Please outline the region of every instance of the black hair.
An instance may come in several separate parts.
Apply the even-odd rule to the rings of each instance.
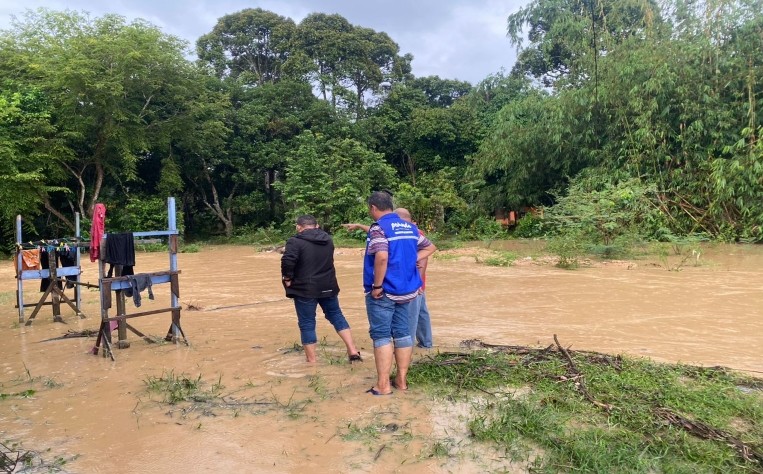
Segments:
[[[311,215],[302,215],[297,218],[296,224],[302,226],[312,226],[317,225],[317,220]]]
[[[393,203],[391,194],[386,191],[374,191],[368,199],[368,206],[374,205],[379,211],[393,210]]]

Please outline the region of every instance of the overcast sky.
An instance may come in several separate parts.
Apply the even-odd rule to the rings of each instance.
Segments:
[[[129,19],[141,18],[159,27],[166,33],[183,38],[193,45],[198,37],[211,31],[219,17],[248,8],[261,8],[300,22],[308,13],[317,12],[342,15],[353,24],[385,32],[401,47],[401,54],[411,53],[414,57],[413,72],[417,77],[437,75],[442,78],[465,80],[474,84],[504,67],[508,73],[515,61],[516,53],[505,36],[507,16],[530,2],[530,0],[388,0],[383,2],[375,0],[267,0],[261,1],[221,0],[0,0],[0,28],[8,28],[13,14],[21,18],[26,9],[46,8],[54,10],[72,10],[89,12],[93,17],[115,12]]]

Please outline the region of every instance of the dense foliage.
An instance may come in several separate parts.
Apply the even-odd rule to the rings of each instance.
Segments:
[[[112,224],[142,230],[161,224],[151,212],[170,194],[178,197],[188,237],[204,237],[278,227],[300,213],[315,213],[329,229],[343,222],[365,218],[363,199],[372,189],[392,189],[399,205],[408,206],[425,229],[473,237],[484,229],[493,236],[495,212],[549,206],[547,223],[525,220],[520,233],[579,235],[604,246],[624,235],[656,239],[693,234],[724,240],[761,240],[763,216],[763,121],[759,112],[763,96],[763,0],[534,0],[507,19],[507,39],[519,49],[518,61],[510,73],[493,73],[477,85],[437,76],[414,77],[412,61],[386,33],[353,24],[337,14],[313,13],[299,22],[258,8],[228,14],[196,42],[197,61],[188,61],[188,44],[141,20],[129,22],[115,14],[94,18],[74,12],[32,11],[0,34],[0,212],[6,248],[14,214],[22,213],[41,236],[72,232],[74,211],[87,219],[95,202],[104,202],[116,219]]]

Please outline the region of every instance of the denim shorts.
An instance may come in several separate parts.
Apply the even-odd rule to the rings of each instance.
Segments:
[[[337,295],[326,298],[310,298],[294,297],[294,303],[298,319],[298,325],[300,330],[301,344],[317,344],[316,321],[316,309],[319,304],[324,313],[325,317],[332,325],[337,332],[350,328],[350,327],[340,308]]]
[[[408,303],[396,303],[390,299],[384,294],[381,298],[375,299],[370,294],[366,294],[366,306],[369,323],[369,333],[375,348],[383,346],[394,342],[395,348],[404,348],[413,346],[413,340],[409,331]]]

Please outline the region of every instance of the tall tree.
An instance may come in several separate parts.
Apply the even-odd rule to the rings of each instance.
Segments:
[[[472,90],[472,86],[469,82],[449,79],[441,79],[438,75],[414,78],[405,82],[413,88],[423,91],[427,97],[430,106],[435,107],[450,107],[457,99],[466,95]]]
[[[399,56],[399,47],[386,33],[378,32],[368,28],[355,27],[349,36],[345,39],[350,53],[342,65],[342,78],[341,83],[346,89],[355,92],[349,98],[348,102],[355,105],[355,117],[360,118],[364,112],[368,93],[378,92],[383,83],[389,85],[399,82],[410,75],[412,55]]]
[[[412,56],[408,55],[399,56],[399,46],[385,33],[352,25],[343,17],[337,14],[314,13],[309,15],[299,24],[296,39],[296,46],[312,63],[312,79],[324,100],[330,101],[335,109],[340,106],[348,108],[353,111],[356,119],[363,115],[368,93],[379,92],[382,84],[390,85],[410,76]]]
[[[257,84],[272,83],[284,77],[283,67],[292,52],[291,42],[296,26],[292,20],[260,8],[244,10],[221,17],[211,32],[202,36],[195,45],[200,63],[211,66],[218,78],[228,77],[236,79],[244,75],[244,82]]]
[[[54,144],[50,139],[53,135],[50,106],[45,97],[38,89],[21,86],[9,80],[0,80],[3,84],[0,93],[0,217],[9,221],[16,214],[35,215],[39,210],[39,196],[61,189],[52,187],[47,181],[46,176],[54,176],[61,180],[63,174],[54,157]]]
[[[192,71],[184,55],[186,44],[177,38],[163,34],[155,27],[140,20],[128,24],[121,16],[109,15],[94,19],[72,12],[53,12],[41,9],[27,14],[23,21],[16,21],[8,34],[22,63],[35,65],[29,69],[8,71],[17,79],[33,85],[43,92],[50,103],[51,123],[56,129],[56,160],[69,172],[76,195],[69,208],[88,216],[94,203],[100,199],[105,185],[125,189],[125,183],[138,180],[136,164],[140,158],[151,156],[153,138],[180,114],[188,91],[193,89]],[[40,196],[47,210],[60,216],[61,207],[48,192]]]
[[[562,78],[562,84],[577,84],[590,78],[597,79],[598,59],[626,39],[633,36],[644,38],[660,19],[659,10],[654,0],[536,0],[508,17],[507,34],[512,43],[520,50],[514,69],[517,73],[529,74],[542,82],[545,87],[551,87]],[[523,35],[527,31],[527,45]]]
[[[330,100],[335,109],[337,104],[336,89],[339,88],[342,75],[342,64],[347,36],[351,34],[353,27],[345,18],[337,14],[330,15],[321,13],[312,13],[303,19],[298,28],[296,39],[298,47],[309,59],[313,63],[312,74],[313,78],[323,99]]]
[[[277,185],[282,189],[290,216],[308,213],[315,215],[328,230],[336,228],[343,222],[349,222],[364,218],[367,212],[366,205],[361,197],[369,195],[373,189],[393,188],[396,183],[395,170],[384,161],[382,155],[371,151],[362,144],[353,139],[331,138],[322,137],[308,131],[298,137],[299,146],[288,155],[288,165],[286,169],[286,179]]]

